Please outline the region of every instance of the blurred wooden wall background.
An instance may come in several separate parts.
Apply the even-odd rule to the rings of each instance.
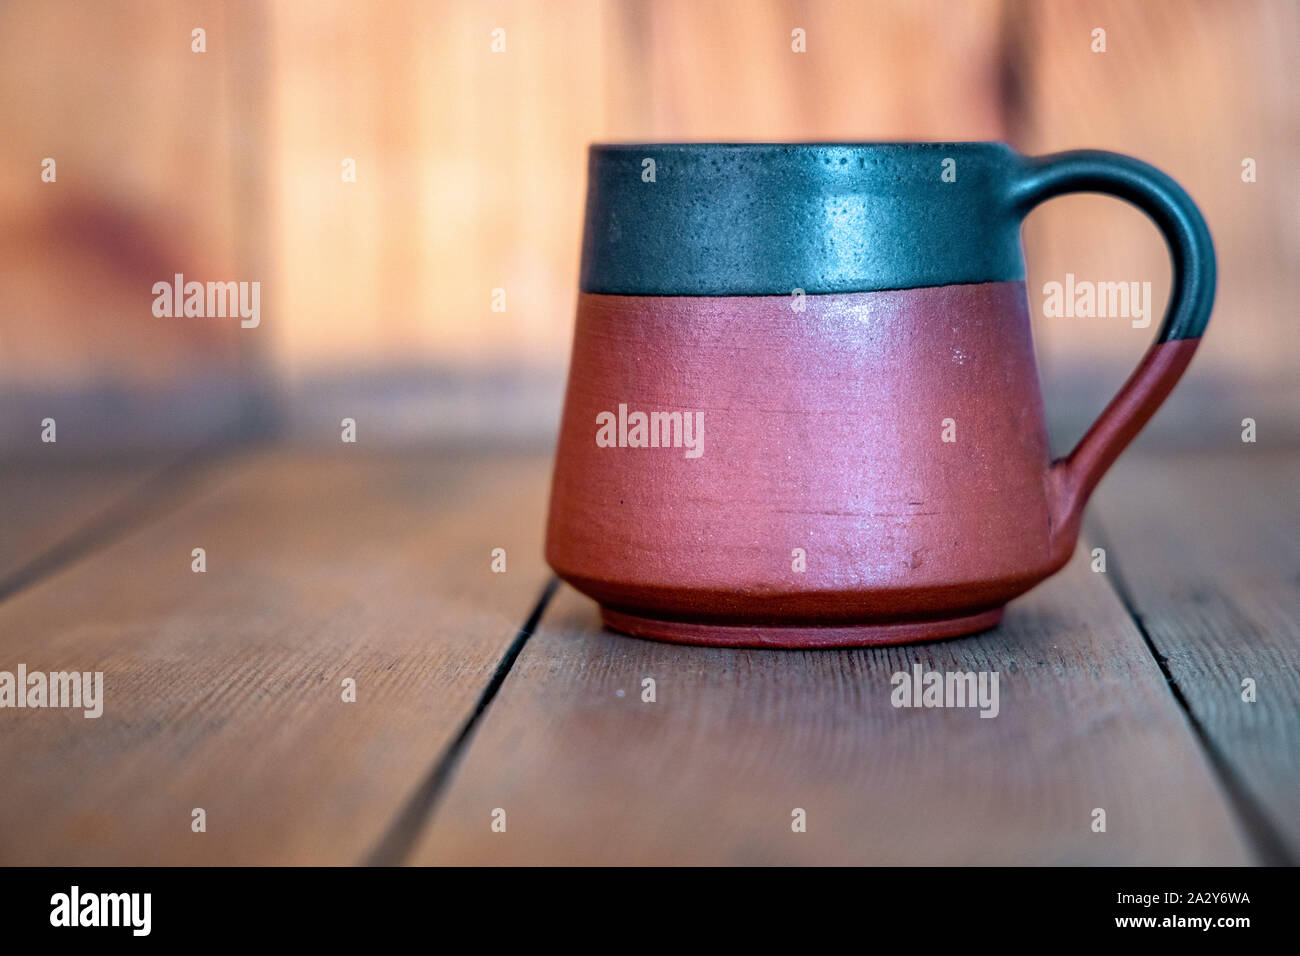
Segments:
[[[136,0],[108,5],[59,0],[17,0],[0,9],[0,85],[8,138],[0,164],[0,445],[30,451],[51,408],[70,418],[65,434],[102,445],[282,426],[309,437],[336,440],[340,416],[354,415],[369,438],[552,441],[574,309],[587,143],[596,140],[1001,139],[1030,154],[1086,146],[1127,152],[1160,166],[1186,186],[1208,216],[1220,256],[1220,293],[1208,340],[1184,386],[1155,428],[1229,441],[1246,415],[1268,422],[1271,435],[1297,439],[1296,304],[1300,297],[1299,77],[1300,5],[1290,0],[804,0],[387,0],[383,3]],[[1170,270],[1161,238],[1138,212],[1112,199],[1072,196],[1039,209],[1025,227],[1031,309],[1058,445],[1073,439],[1129,371],[1153,334],[1121,320],[1042,318],[1042,283],[1065,277],[1151,281],[1162,304]],[[246,331],[228,319],[154,319],[151,284],[176,272],[197,279],[262,281],[262,326]],[[40,182],[41,159],[57,158],[58,183]],[[791,52],[793,28],[806,30],[807,53]],[[1257,161],[1258,182],[1241,182],[1244,158]],[[191,52],[193,28],[206,29],[206,53]],[[506,52],[491,52],[493,29],[505,29]],[[343,159],[355,159],[357,182],[342,182]],[[495,288],[506,289],[506,312],[491,311]],[[1106,53],[1090,50],[1097,27],[1106,30]]]

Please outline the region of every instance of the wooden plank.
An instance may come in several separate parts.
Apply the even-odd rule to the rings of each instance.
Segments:
[[[1193,716],[1245,792],[1249,808],[1263,816],[1257,834],[1277,862],[1300,862],[1300,506],[1296,494],[1296,476],[1300,471],[1300,450],[1270,451],[1259,445],[1242,444],[1237,450],[1215,453],[1122,458],[1100,490],[1096,509],[1109,546],[1108,559]],[[1243,680],[1256,681],[1256,702],[1243,701]]]
[[[259,237],[276,234],[267,221],[265,194],[249,180],[267,175],[265,103],[272,81],[253,54],[266,28],[259,4],[202,1],[137,0],[111,8],[60,1],[7,3],[0,43],[6,95],[5,150],[0,153],[0,287],[5,290],[4,338],[0,354],[0,447],[27,448],[44,416],[57,418],[61,442],[76,440],[110,448],[147,447],[176,438],[188,442],[243,424],[255,397],[260,358],[270,353],[277,286]],[[153,284],[180,273],[192,281],[263,282],[260,327],[243,329],[238,318],[158,318],[151,309]],[[191,30],[206,30],[206,51],[193,52]],[[41,175],[44,160],[54,160],[53,182]]]
[[[272,454],[218,468],[180,509],[0,605],[6,669],[104,671],[104,716],[91,720],[72,710],[0,710],[0,765],[5,768],[5,800],[0,803],[0,862],[11,864],[352,863],[363,859],[459,728],[535,600],[546,577],[540,560],[546,466],[540,459],[368,458],[348,450]],[[495,546],[507,549],[507,573],[492,574],[489,555]],[[206,573],[191,572],[191,548],[206,547]],[[206,810],[207,832],[191,833],[191,810]],[[357,702],[342,701],[342,680],[356,679]]]
[[[594,605],[566,588],[547,612],[485,718],[414,859],[419,863],[684,864],[1141,864],[1242,863],[1248,853],[1217,781],[1140,635],[1102,575],[1089,572],[1083,551],[1065,571],[1013,605],[1002,628],[983,635],[920,646],[859,651],[783,652],[680,647],[626,638],[600,629]],[[891,676],[918,661],[929,669],[1000,672],[1000,714],[985,720],[972,710],[896,709],[891,705]],[[644,677],[657,680],[657,702],[641,702]],[[1107,812],[1106,833],[1090,830],[1094,807]],[[807,833],[792,833],[793,809],[807,812]],[[506,810],[506,832],[491,831],[495,809]]]
[[[613,6],[620,11],[619,31],[636,51],[636,71],[611,60],[607,81],[621,109],[608,117],[621,137],[651,142],[666,140],[850,141],[880,139],[956,141],[1006,138],[1006,115],[1000,87],[1003,5],[999,0],[976,0],[958,5],[938,0],[917,0],[903,5],[781,0],[756,5],[748,0],[638,0]],[[794,52],[792,30],[804,30],[804,52]],[[936,60],[948,64],[945,72],[931,68]]]
[[[334,370],[438,365],[462,369],[497,365],[563,368],[571,339],[585,190],[585,145],[604,136],[604,76],[626,69],[617,59],[607,66],[601,28],[611,5],[597,0],[507,1],[484,4],[442,0],[399,0],[362,7],[342,0],[276,7],[268,35],[277,103],[275,148],[266,159],[281,216],[277,358],[292,383]],[[343,159],[355,159],[356,182],[342,181]],[[493,30],[504,30],[505,51],[493,53]],[[419,409],[425,420],[437,422],[438,404]],[[494,289],[506,292],[494,310]]]
[[[1300,4],[1265,0],[1142,0],[1089,0],[1085,2],[1018,2],[1005,22],[1017,54],[1012,75],[1019,109],[1010,142],[1029,155],[1078,148],[1109,149],[1136,156],[1161,168],[1181,184],[1201,208],[1213,234],[1218,264],[1218,293],[1206,341],[1158,428],[1194,432],[1197,422],[1186,413],[1195,408],[1202,422],[1221,422],[1231,434],[1232,396],[1243,381],[1278,395],[1278,409],[1294,409],[1300,401],[1292,351],[1276,344],[1294,340],[1294,304],[1300,296],[1300,271],[1295,268],[1300,226],[1295,213],[1295,157],[1300,146],[1295,51],[1300,44]],[[1116,390],[1152,340],[1155,328],[1136,328],[1126,317],[1058,318],[1045,316],[1043,286],[1072,274],[1080,281],[1150,281],[1157,325],[1169,292],[1169,254],[1155,226],[1133,207],[1109,197],[1076,194],[1049,202],[1029,216],[1024,231],[1031,313],[1049,410],[1069,426],[1061,442],[1068,447]],[[1094,29],[1106,30],[1106,52],[1094,52]],[[1257,167],[1254,181],[1243,181],[1243,162],[1251,158]]]
[[[169,456],[151,455],[92,462],[86,460],[64,461],[11,460],[0,463],[0,497],[5,511],[0,527],[0,596],[20,585],[34,564],[51,557],[51,553],[89,535],[93,538],[101,524],[130,506],[132,495],[162,470]]]

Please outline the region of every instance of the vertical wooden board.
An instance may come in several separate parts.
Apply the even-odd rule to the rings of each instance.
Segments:
[[[0,765],[5,767],[5,800],[0,803],[0,862],[15,864],[351,863],[361,861],[465,720],[538,595],[546,576],[539,555],[546,467],[537,459],[458,460],[424,455],[379,460],[341,451],[268,455],[216,469],[185,505],[0,605],[6,669],[103,671],[105,702],[97,720],[71,710],[0,709]],[[492,548],[506,548],[507,573],[491,572]],[[206,810],[207,832],[191,833],[192,809]],[[194,547],[206,548],[206,572],[191,571]],[[356,703],[343,702],[343,679],[356,679]]]
[[[602,136],[603,4],[590,0],[476,2],[401,0],[376,6],[329,1],[276,7],[271,34],[280,93],[272,173],[283,207],[278,228],[285,320],[275,338],[282,367],[293,381],[346,368],[354,375],[385,366],[442,365],[492,371],[498,364],[559,367],[566,356],[576,291],[587,143]],[[343,181],[343,160],[355,160],[355,182]],[[504,50],[493,53],[493,30],[503,29]],[[493,309],[495,289],[505,289],[504,308]]]
[[[260,36],[256,6],[200,0],[141,0],[113,5],[20,1],[0,9],[0,96],[5,103],[6,148],[0,155],[0,287],[6,291],[0,314],[0,445],[22,446],[43,415],[56,415],[61,429],[82,425],[80,440],[100,446],[146,446],[178,437],[190,441],[238,424],[246,409],[240,391],[266,329],[243,329],[235,318],[157,317],[153,284],[184,274],[188,282],[260,281],[272,290],[263,255],[249,256],[247,247],[266,232],[263,195],[249,186],[247,168],[264,166],[255,115],[269,77],[246,53]],[[206,52],[193,52],[191,30],[206,29]],[[54,162],[52,182],[42,178],[46,158]]]
[[[1132,456],[1121,460],[1100,489],[1096,509],[1108,548],[1108,560],[1196,721],[1267,821],[1259,839],[1273,842],[1278,858],[1300,861],[1300,508],[1295,494],[1300,452],[1243,443],[1238,451],[1213,455]],[[1256,702],[1245,702],[1243,680],[1256,682]]]
[[[486,715],[414,861],[429,864],[1141,864],[1242,863],[1247,853],[1217,783],[1140,636],[1102,575],[1091,574],[1082,554],[1064,572],[1013,605],[1002,628],[978,636],[913,647],[837,652],[780,652],[689,648],[636,640],[601,630],[594,605],[566,588],[546,614]],[[973,710],[899,709],[891,705],[891,676],[918,661],[928,669],[1000,672],[1000,714],[988,720]],[[656,703],[642,703],[642,680],[656,680]],[[1106,833],[1091,832],[1094,808],[1106,810]],[[796,807],[807,812],[807,833],[791,832]],[[492,832],[492,813],[506,810],[506,832]]]
[[[634,30],[644,74],[612,70],[609,83],[638,89],[644,121],[639,138],[720,141],[732,139],[765,141],[919,139],[946,141],[1002,139],[1006,132],[1000,86],[1002,48],[1001,3],[995,0],[955,4],[935,0],[867,5],[846,0],[757,3],[735,0],[699,3],[688,0],[645,0],[621,7],[626,30]],[[804,52],[795,52],[794,30],[803,30]]]
[[[1158,166],[1184,186],[1206,216],[1219,257],[1217,301],[1204,346],[1164,421],[1195,425],[1230,421],[1230,403],[1222,400],[1239,380],[1288,390],[1292,408],[1297,401],[1292,359],[1297,343],[1293,304],[1300,295],[1300,223],[1294,213],[1300,200],[1300,80],[1294,52],[1300,45],[1300,5],[1276,0],[1143,0],[1090,0],[1086,3],[1024,0],[1012,5],[1008,23],[1017,38],[1019,105],[1012,143],[1034,154],[1079,148],[1107,149],[1129,154]],[[1030,216],[1025,228],[1031,308],[1048,391],[1075,398],[1085,408],[1068,418],[1073,438],[1118,386],[1151,340],[1169,294],[1169,255],[1156,228],[1137,210],[1107,196],[1069,196],[1050,202]],[[1150,328],[1134,328],[1129,317],[1046,317],[1043,311],[1045,282],[1064,282],[1068,272],[1081,281],[1150,281],[1155,314]],[[1093,52],[1093,30],[1105,29],[1106,52]],[[1243,161],[1255,160],[1256,181],[1243,182]]]

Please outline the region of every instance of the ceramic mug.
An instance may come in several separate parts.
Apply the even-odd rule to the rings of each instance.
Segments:
[[[597,145],[590,148],[579,305],[551,496],[545,556],[559,576],[600,603],[606,625],[629,634],[687,643],[779,647],[860,646],[950,637],[994,626],[1007,602],[1062,567],[1075,548],[1083,507],[1099,479],[1166,397],[1185,370],[1207,324],[1216,284],[1214,254],[1206,223],[1186,193],[1167,175],[1130,157],[1090,150],[1027,159],[999,143]],[[1174,286],[1157,341],[1072,454],[1052,462],[1031,339],[1019,226],[1036,204],[1070,191],[1108,193],[1142,208],[1162,230],[1172,256]]]

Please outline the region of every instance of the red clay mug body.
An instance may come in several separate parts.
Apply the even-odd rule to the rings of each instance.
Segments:
[[[552,488],[545,556],[560,577],[599,602],[606,625],[629,634],[687,643],[776,647],[860,646],[936,639],[996,625],[1005,604],[1063,566],[1075,548],[1083,505],[1096,482],[1172,389],[1199,342],[1213,300],[1214,264],[1209,233],[1191,201],[1171,179],[1137,160],[1091,151],[1027,160],[1001,144],[850,144],[793,146],[657,145],[591,148],[581,296]],[[1053,195],[1078,190],[1109,192],[1147,209],[1168,238],[1174,263],[1175,289],[1156,345],[1070,457],[1051,462],[1030,330],[1018,225],[1030,208]]]

